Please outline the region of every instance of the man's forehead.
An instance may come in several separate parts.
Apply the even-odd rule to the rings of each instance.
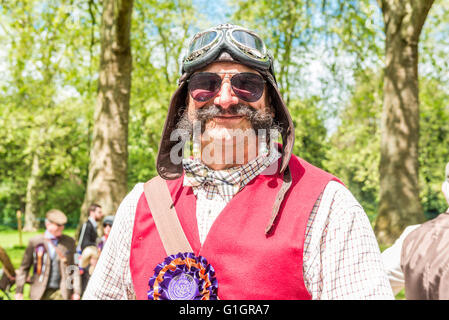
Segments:
[[[234,73],[249,72],[259,74],[256,70],[249,67],[245,65],[233,62],[215,62],[208,65],[199,71],[200,72],[226,73]]]

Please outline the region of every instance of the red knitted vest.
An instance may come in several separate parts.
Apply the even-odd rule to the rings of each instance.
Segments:
[[[191,188],[182,186],[183,177],[167,182],[181,224],[188,240],[195,254],[205,257],[215,270],[218,283],[218,295],[220,299],[310,299],[311,297],[305,286],[303,276],[303,248],[308,217],[318,197],[330,180],[338,180],[333,176],[292,155],[289,165],[292,176],[292,184],[282,204],[272,232],[266,235],[264,231],[271,217],[273,204],[283,182],[281,174],[269,175],[260,174],[243,188],[227,205],[214,222],[202,246],[200,243],[196,217],[196,198]],[[148,283],[154,272],[154,268],[163,261],[166,255],[143,192],[137,204],[130,256],[130,266],[133,283],[137,299],[147,299]]]

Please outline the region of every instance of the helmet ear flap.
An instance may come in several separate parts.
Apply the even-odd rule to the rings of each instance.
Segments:
[[[281,165],[280,172],[284,172],[289,162],[293,149],[295,137],[294,127],[292,119],[290,114],[282,98],[274,78],[270,73],[264,72],[265,79],[268,79],[268,89],[269,97],[271,100],[271,107],[274,114],[274,121],[278,124],[281,129],[282,143],[282,161]]]
[[[172,137],[172,133],[176,128],[178,122],[181,117],[183,112],[180,112],[180,106],[184,105],[188,98],[187,89],[187,81],[181,81],[178,88],[173,95],[171,99],[159,146],[156,162],[156,168],[159,176],[167,180],[173,180],[179,178],[183,172],[182,161],[182,156],[179,152],[183,152],[185,141],[184,142],[180,136],[175,141]],[[173,157],[180,158],[180,161],[174,161]],[[173,156],[172,152],[178,150],[178,153]]]

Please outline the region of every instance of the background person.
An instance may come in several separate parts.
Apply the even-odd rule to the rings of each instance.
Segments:
[[[97,228],[97,223],[103,218],[102,209],[100,205],[96,204],[91,204],[88,210],[88,217],[87,221],[83,225],[80,234],[78,245],[81,252],[88,246],[96,246],[98,237]]]
[[[99,256],[99,251],[97,247],[93,246],[88,246],[83,250],[80,261],[80,265],[83,271],[81,275],[81,295],[83,294],[87,286],[89,280],[94,270],[98,260]]]
[[[449,255],[447,251],[449,247],[449,207],[446,212],[442,213],[435,218],[420,225],[416,225],[408,226],[392,246],[388,248],[382,253],[382,257],[394,294],[398,293],[405,288],[405,295],[406,299],[432,300],[449,299],[449,271],[447,267],[449,264]],[[449,206],[449,161],[445,169],[445,179],[442,185],[442,191]]]
[[[1,247],[0,248],[0,268],[1,266],[0,273],[0,290],[6,295],[8,299],[10,299],[9,294],[8,294],[11,287],[14,285],[16,276],[16,272],[8,255],[6,251],[6,250]]]
[[[97,246],[101,253],[107,240],[109,236],[113,224],[114,216],[110,215],[107,215],[103,220],[103,235],[100,240]]]
[[[74,239],[63,234],[64,226],[67,222],[67,218],[64,213],[57,209],[53,209],[47,212],[45,222],[46,230],[44,234],[38,235],[30,239],[21,264],[16,277],[16,300],[23,300],[23,288],[30,270],[33,266],[33,276],[31,277],[30,292],[30,299],[35,300],[67,300],[71,299],[76,300],[80,299],[80,286],[79,275],[76,268],[69,269],[69,267],[74,265],[75,242]],[[69,283],[73,283],[74,289],[69,287]],[[67,277],[72,277],[73,281]]]

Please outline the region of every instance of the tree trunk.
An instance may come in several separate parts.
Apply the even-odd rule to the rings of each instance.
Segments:
[[[418,82],[418,43],[420,34],[427,15],[434,1],[430,0],[379,0],[384,19],[386,38],[385,47],[384,97],[381,127],[380,191],[379,214],[376,221],[375,230],[378,241],[384,244],[391,244],[401,233],[404,227],[422,222],[424,218],[419,197],[418,174],[419,107]]]
[[[101,53],[98,88],[98,95],[94,118],[93,134],[88,179],[85,198],[81,209],[80,224],[86,220],[87,210],[90,204],[97,203],[102,206],[103,212],[109,215],[115,213],[121,201],[127,193],[128,129],[129,108],[132,62],[131,55],[130,34],[133,0],[103,0],[103,10],[101,24]]]
[[[24,225],[23,232],[33,232],[37,230],[39,226],[38,221],[36,217],[38,210],[38,195],[39,187],[38,187],[40,171],[39,160],[39,156],[36,150],[33,156],[33,158],[30,177],[29,177],[27,185],[26,200],[25,210]]]

